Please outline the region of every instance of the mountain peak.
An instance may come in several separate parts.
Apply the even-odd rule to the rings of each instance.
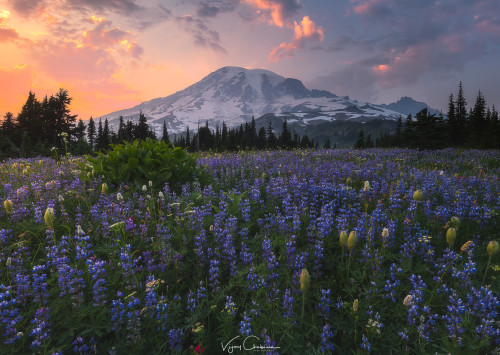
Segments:
[[[272,114],[278,117],[286,117],[290,121],[295,120],[306,126],[313,122],[343,120],[357,120],[361,122],[372,119],[394,119],[400,115],[393,111],[375,105],[353,101],[345,97],[339,97],[325,90],[311,90],[305,87],[299,79],[287,78],[265,69],[250,69],[234,66],[225,66],[209,74],[198,82],[170,96],[157,98],[140,104],[132,108],[114,112],[104,116],[108,119],[113,128],[118,127],[118,119],[121,115],[126,120],[137,121],[140,111],[147,117],[149,124],[160,134],[164,121],[170,133],[180,133],[185,131],[187,127],[194,129],[202,122],[208,121],[212,128],[225,122],[228,127],[236,126],[267,114]]]
[[[417,101],[410,97],[406,96],[402,96],[398,101],[388,104],[382,104],[378,106],[380,106],[397,112],[404,115],[408,115],[410,114],[414,115],[420,111],[425,108],[429,109],[430,114],[436,114],[436,115],[440,114],[440,111],[435,109],[430,108],[426,103]]]

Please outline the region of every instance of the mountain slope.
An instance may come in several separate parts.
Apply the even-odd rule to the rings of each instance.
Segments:
[[[114,112],[100,117],[108,119],[112,127],[117,130],[119,117],[136,122],[141,111],[148,118],[148,122],[159,135],[164,121],[170,133],[182,133],[188,127],[195,130],[198,125],[208,121],[212,128],[225,122],[228,127],[233,127],[249,121],[253,116],[257,118],[267,114],[273,114],[277,117],[285,117],[297,127],[337,121],[353,121],[361,123],[375,119],[393,121],[401,114],[384,106],[351,100],[347,97],[339,97],[327,91],[307,89],[299,79],[285,78],[270,71],[261,69],[247,69],[236,67],[224,67],[206,76],[200,81],[172,95],[147,101],[129,109]]]

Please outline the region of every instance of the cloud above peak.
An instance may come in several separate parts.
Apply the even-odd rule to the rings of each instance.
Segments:
[[[294,35],[291,41],[281,43],[280,46],[273,49],[269,56],[269,60],[275,62],[285,58],[290,58],[299,50],[305,49],[308,44],[314,44],[316,45],[324,41],[324,33],[323,29],[315,24],[308,16],[304,16],[300,23],[294,22]]]
[[[197,46],[211,49],[214,51],[222,53],[227,53],[225,49],[221,46],[220,41],[220,37],[218,32],[208,27],[205,22],[190,15],[183,15],[185,16],[176,17],[175,21],[182,25],[187,32],[191,34],[194,39],[194,42]]]
[[[263,19],[276,26],[281,27],[292,24],[291,19],[296,16],[299,11],[302,7],[297,0],[242,0],[246,3],[251,5],[257,9],[257,14],[260,19]]]

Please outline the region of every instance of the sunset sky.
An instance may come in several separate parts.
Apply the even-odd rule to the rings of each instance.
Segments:
[[[0,0],[0,117],[10,110],[17,116],[31,89],[40,98],[57,92],[60,87],[67,89],[73,100],[71,111],[84,120],[129,107],[153,98],[167,96],[200,80],[211,72],[228,65],[271,70],[283,76],[301,79],[308,88],[327,89],[338,95],[348,95],[353,99],[381,103],[390,103],[405,95],[427,103],[432,107],[446,111],[449,93],[456,92],[459,81],[463,82],[468,105],[473,105],[478,89],[482,91],[489,105],[500,106],[500,0],[338,0],[112,0]]]

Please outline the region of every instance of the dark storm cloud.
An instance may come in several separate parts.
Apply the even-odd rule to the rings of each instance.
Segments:
[[[203,1],[199,2],[196,12],[199,17],[209,17],[213,18],[222,13],[234,11],[241,1],[237,0],[219,0],[217,1]]]

